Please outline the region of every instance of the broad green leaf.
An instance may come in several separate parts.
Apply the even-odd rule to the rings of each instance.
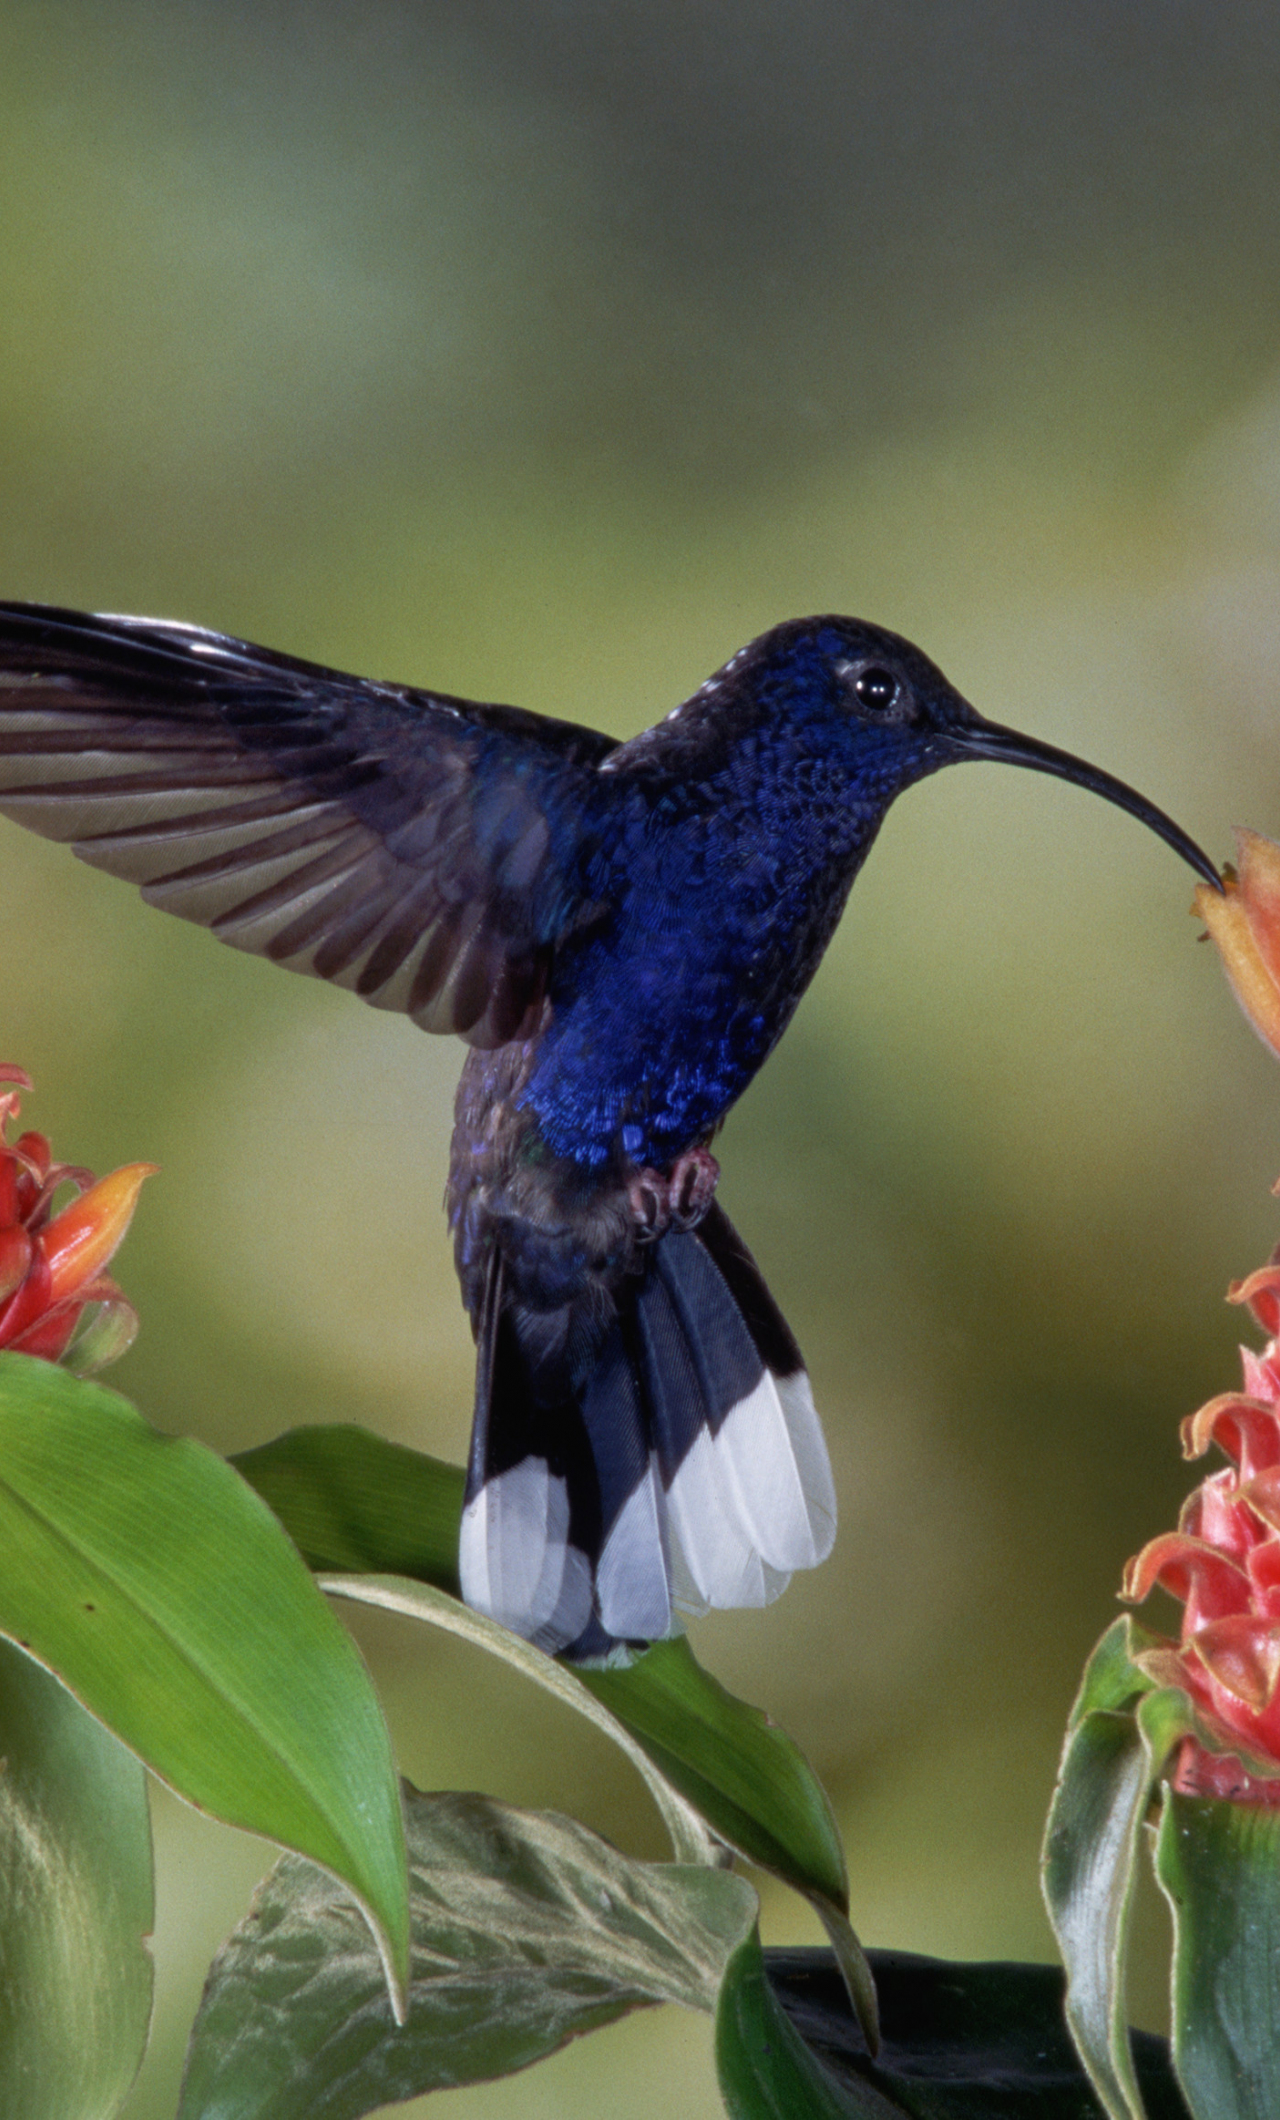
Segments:
[[[312,1569],[401,1575],[421,1579],[458,1594],[457,1553],[465,1476],[462,1469],[393,1443],[355,1425],[299,1427],[230,1461],[272,1508]]]
[[[792,1740],[763,1712],[737,1700],[699,1666],[684,1639],[656,1644],[627,1670],[578,1669],[558,1662],[430,1585],[398,1578],[323,1576],[322,1586],[333,1594],[381,1606],[453,1631],[502,1658],[597,1724],[623,1748],[643,1775],[668,1827],[678,1860],[714,1860],[701,1819],[716,1837],[810,1896],[828,1931],[861,2020],[875,2044],[875,1991],[864,1953],[847,1917],[847,1886],[841,1843],[824,1790]]]
[[[154,1924],[151,1839],[144,1771],[48,1672],[9,1643],[0,1640],[0,2067],[0,2113],[20,2120],[111,2120],[128,2092],[146,2047],[154,1972],[146,1941]]]
[[[794,1742],[763,1712],[736,1699],[699,1666],[686,1640],[656,1644],[628,1670],[574,1670],[569,1689],[555,1688],[574,1706],[573,1684],[584,1684],[632,1734],[667,1784],[680,1792],[723,1841],[811,1898],[826,1925],[865,2023],[874,2027],[874,1987],[848,1917],[847,1880],[840,1837],[824,1791]],[[457,1596],[457,1544],[464,1479],[463,1471],[352,1426],[300,1428],[231,1460],[277,1514],[311,1567],[316,1570],[407,1577]],[[517,1649],[511,1659],[548,1684],[546,1660]],[[449,1625],[446,1607],[423,1601],[416,1616]],[[500,1636],[489,1633],[484,1646],[506,1654]]]
[[[728,1959],[753,1928],[757,1900],[746,1882],[719,1870],[629,1861],[584,1827],[552,1813],[523,1812],[477,1795],[406,1792],[413,1946],[408,2020],[394,2025],[369,1939],[327,1877],[295,1858],[285,1858],[260,1889],[250,1913],[215,1959],[192,2037],[178,2120],[353,2120],[387,2103],[521,2069],[579,2035],[646,2003],[671,2002],[710,2012]]]
[[[1149,1635],[1130,1614],[1116,1619],[1099,1641],[1089,1659],[1068,1722],[1068,1731],[1075,1730],[1091,1712],[1122,1712],[1132,1709],[1140,1697],[1151,1690],[1153,1683],[1132,1660],[1136,1652],[1153,1644],[1156,1638]]]
[[[695,1810],[669,1785],[642,1748],[604,1707],[582,1688],[572,1670],[492,1620],[425,1583],[389,1577],[328,1575],[320,1577],[321,1587],[331,1595],[376,1606],[437,1626],[495,1655],[601,1729],[627,1754],[648,1786],[670,1836],[677,1860],[690,1863],[715,1863],[717,1850]]]
[[[812,1896],[847,1914],[847,1879],[839,1834],[824,1792],[796,1745],[764,1712],[737,1700],[699,1666],[686,1639],[656,1644],[630,1668],[574,1673],[631,1732],[667,1779],[683,1792],[727,1843]],[[356,1426],[298,1428],[231,1461],[271,1506],[310,1565],[320,1571],[408,1577],[457,1595],[457,1544],[464,1480],[462,1469],[390,1443]]]
[[[848,1888],[842,1843],[825,1791],[797,1746],[766,1713],[737,1699],[698,1664],[687,1641],[681,1638],[655,1644],[629,1668],[579,1671],[579,1679],[632,1733],[664,1775],[702,1815],[721,1839],[810,1898],[826,1925],[860,2017],[875,2044],[875,1989],[862,1949],[848,1921]]]
[[[579,1680],[629,1729],[670,1782],[695,1805],[718,1835],[743,1855],[847,1915],[848,1887],[842,1844],[826,1794],[798,1747],[766,1713],[737,1699],[698,1664],[686,1639],[678,1638],[653,1645],[630,1668],[580,1670]]]
[[[1068,1976],[1067,2017],[1079,2052],[1106,2112],[1115,2120],[1142,2120],[1143,2108],[1130,2052],[1125,2001],[1125,1950],[1141,1824],[1149,1801],[1152,1775],[1135,1715],[1095,1710],[1087,1714],[1069,1736],[1048,1821],[1042,1866],[1043,1893]]]
[[[1125,2004],[1127,1932],[1143,1820],[1168,1754],[1190,1725],[1191,1702],[1178,1688],[1157,1686],[1131,1659],[1157,1642],[1131,1616],[1114,1621],[1092,1654],[1068,1723],[1068,1735],[1046,1831],[1041,1873],[1046,1905],[1068,1976],[1066,2018],[1089,2076],[1110,2120],[1143,2120],[1144,2107],[1134,2070]]]
[[[757,1933],[753,1930],[736,1949],[726,1970],[716,2014],[716,2061],[721,2093],[731,2120],[899,2120],[908,2109],[861,2076],[839,2081],[823,2065],[789,2019],[769,1981]]]
[[[685,1795],[727,1844],[847,1916],[847,1879],[840,1837],[824,1791],[793,1741],[762,1711],[737,1700],[699,1666],[686,1639],[656,1644],[629,1669],[575,1670],[574,1675],[628,1728],[668,1781]],[[464,1477],[462,1470],[384,1440],[356,1426],[299,1428],[231,1461],[269,1503],[313,1569],[409,1577],[457,1595],[456,1553]]]
[[[214,1815],[303,1852],[344,1880],[374,1924],[393,1976],[401,1980],[407,1961],[408,1927],[403,1827],[390,1743],[375,1695],[358,1655],[270,1511],[221,1458],[193,1441],[160,1436],[121,1397],[40,1361],[0,1353],[0,1628],[60,1677],[85,1706],[179,1794]]]
[[[883,2031],[881,2051],[873,2063],[849,2005],[836,1969],[824,1951],[789,1949],[764,1952],[771,1985],[791,2024],[834,2078],[848,2091],[877,2091],[894,2113],[905,2111],[916,2120],[1083,2120],[1102,2114],[1071,2045],[1063,2019],[1063,1974],[1057,1966],[991,1962],[968,1965],[889,1951],[869,1953],[880,1996]],[[1133,2035],[1137,2073],[1152,2120],[1188,2120],[1163,2040],[1138,2032]]]
[[[1257,1806],[1183,1796],[1166,1788],[1156,1848],[1156,1872],[1174,1916],[1173,2044],[1175,2065],[1195,2120],[1275,2120],[1280,2111],[1280,1813]]]

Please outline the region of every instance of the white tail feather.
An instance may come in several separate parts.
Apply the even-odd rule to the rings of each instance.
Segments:
[[[682,1462],[667,1494],[670,1527],[701,1601],[707,1607],[718,1609],[764,1606],[778,1596],[789,1578],[768,1566],[745,1528],[718,1441],[704,1428]]]
[[[460,1580],[467,1604],[534,1641],[557,1647],[576,1637],[591,1614],[592,1588],[587,1557],[568,1544],[569,1502],[564,1481],[551,1475],[545,1459],[529,1458],[489,1482],[464,1510],[459,1551]]]
[[[627,1499],[606,1540],[597,1570],[598,1613],[605,1630],[622,1639],[660,1639],[669,1633],[671,1624],[670,1566],[661,1488],[652,1459],[645,1477]]]

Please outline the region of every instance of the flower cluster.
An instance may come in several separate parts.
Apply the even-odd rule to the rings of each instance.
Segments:
[[[47,1138],[30,1130],[9,1141],[9,1130],[19,1117],[20,1091],[32,1089],[30,1079],[17,1067],[0,1065],[0,1118],[0,1347],[56,1361],[66,1360],[81,1374],[96,1370],[125,1351],[137,1331],[137,1316],[105,1269],[127,1231],[143,1180],[157,1168],[150,1164],[129,1164],[97,1182],[90,1171],[54,1162]],[[55,1196],[72,1186],[76,1196],[54,1214]],[[76,1335],[89,1306],[97,1306],[91,1326]]]
[[[1185,1739],[1172,1779],[1183,1791],[1280,1806],[1280,1755],[1280,1340],[1280,1263],[1273,1263],[1230,1289],[1230,1300],[1248,1304],[1271,1338],[1260,1355],[1243,1348],[1244,1390],[1214,1398],[1182,1424],[1183,1455],[1199,1459],[1215,1442],[1231,1462],[1197,1487],[1182,1511],[1178,1530],[1152,1539],[1126,1568],[1124,1597],[1141,1602],[1158,1583],[1185,1604],[1180,1642],[1145,1652],[1136,1659],[1156,1683],[1178,1685],[1192,1698],[1206,1743]]]
[[[1248,1304],[1270,1339],[1261,1355],[1243,1348],[1244,1391],[1217,1396],[1182,1425],[1183,1455],[1194,1460],[1216,1443],[1230,1463],[1203,1481],[1183,1507],[1178,1530],[1150,1540],[1125,1571],[1123,1595],[1139,1603],[1159,1584],[1185,1604],[1180,1639],[1145,1651],[1136,1660],[1157,1684],[1179,1686],[1193,1701],[1199,1733],[1181,1742],[1171,1780],[1182,1791],[1280,1808],[1280,1257],[1229,1290],[1230,1300]],[[1280,845],[1243,829],[1237,835],[1238,871],[1226,870],[1221,893],[1201,885],[1194,905],[1217,945],[1236,996],[1261,1037],[1280,1055]]]

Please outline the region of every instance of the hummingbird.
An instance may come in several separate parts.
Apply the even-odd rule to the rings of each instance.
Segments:
[[[523,710],[345,674],[185,624],[0,603],[0,813],[55,840],[224,940],[466,1040],[446,1196],[459,1281],[477,1345],[476,1391],[458,1563],[464,1599],[546,1650],[584,1661],[625,1656],[706,1609],[763,1605],[832,1549],[837,1505],[826,1447],[799,1348],[752,1257],[716,1200],[715,1131],[782,1035],[824,952],[886,813],[903,790],[950,764],[987,759],[1059,776],[1130,812],[1218,889],[1215,865],[1148,799],[1082,759],[982,718],[917,647],[881,627],[837,615],[786,621],[752,641],[656,725],[625,741]]]

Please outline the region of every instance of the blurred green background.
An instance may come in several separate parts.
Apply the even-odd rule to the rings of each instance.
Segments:
[[[915,636],[981,709],[1096,759],[1164,804],[1221,859],[1235,821],[1280,833],[1275,697],[1280,686],[1280,15],[1253,0],[964,1],[460,0],[7,5],[0,14],[0,594],[188,618],[338,666],[538,708],[628,734],[667,710],[745,639],[786,615],[835,608]],[[896,808],[826,963],[783,1046],[725,1128],[723,1192],[807,1351],[837,1468],[843,1527],[834,1559],[770,1610],[699,1625],[697,1650],[729,1686],[772,1709],[820,1766],[846,1829],[856,1924],[869,1942],[960,1956],[1050,1956],[1034,1865],[1065,1712],[1128,1555],[1172,1520],[1191,1477],[1177,1456],[1178,1419],[1237,1377],[1225,1283],[1263,1260],[1279,1232],[1280,1084],[1188,920],[1189,872],[1122,815],[1040,775],[944,774]],[[301,1420],[354,1419],[455,1459],[465,1450],[472,1359],[439,1212],[457,1048],[218,946],[45,844],[3,827],[4,1057],[36,1076],[27,1116],[78,1162],[160,1161],[121,1267],[144,1332],[116,1379],[158,1424],[237,1449]],[[659,1828],[621,1761],[511,1679],[406,1627],[358,1621],[410,1777],[573,1810],[635,1852],[661,1854]],[[160,2019],[128,2120],[167,2117],[204,1965],[270,1854],[158,1794]],[[666,2011],[631,2022],[506,2085],[436,2099],[437,2116],[715,2113],[707,2027]],[[1161,2021],[1161,1914],[1147,1908],[1135,2011]],[[817,1940],[797,1902],[766,1891],[766,1941]]]

